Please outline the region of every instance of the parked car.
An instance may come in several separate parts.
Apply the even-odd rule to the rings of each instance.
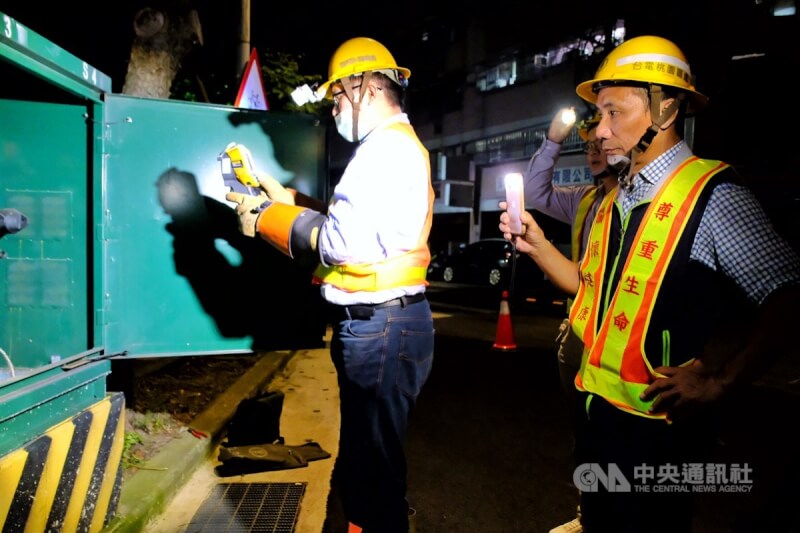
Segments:
[[[446,251],[441,249],[437,251],[431,250],[431,259],[427,271],[427,281],[443,281],[443,275],[445,259],[448,255]]]
[[[464,246],[451,255],[437,256],[429,268],[429,279],[435,280],[440,279],[445,282],[471,284],[511,290],[519,295],[538,293],[550,283],[545,280],[543,273],[531,258],[516,251],[511,243],[501,238],[486,238]],[[514,277],[512,286],[512,266],[514,270]],[[512,254],[516,254],[515,263]]]

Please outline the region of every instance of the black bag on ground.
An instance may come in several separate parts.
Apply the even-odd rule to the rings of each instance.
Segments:
[[[268,392],[254,398],[242,400],[229,423],[226,438],[220,447],[218,459],[223,463],[216,467],[216,473],[223,477],[266,471],[306,467],[310,461],[328,458],[332,456],[315,442],[308,441],[301,445],[284,445],[284,439],[280,434],[280,421],[284,399],[284,395],[281,391]]]
[[[311,441],[300,445],[268,444],[231,447],[221,446],[218,458],[223,464],[216,467],[217,476],[225,477],[260,472],[305,467],[312,461],[331,457],[330,453],[321,448],[318,443]]]
[[[241,401],[228,425],[225,445],[229,447],[256,444],[283,443],[283,438],[280,434],[280,421],[284,399],[284,393],[280,391],[267,391],[261,395]]]

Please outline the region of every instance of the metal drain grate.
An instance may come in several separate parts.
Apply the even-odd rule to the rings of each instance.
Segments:
[[[239,483],[217,484],[212,492],[195,514],[185,533],[220,533],[224,532],[239,533],[293,533],[298,515],[299,508],[306,486],[305,482],[299,483]]]

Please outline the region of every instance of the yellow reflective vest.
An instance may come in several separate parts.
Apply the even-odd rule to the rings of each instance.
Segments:
[[[598,187],[594,187],[585,194],[580,200],[573,222],[571,240],[571,257],[574,262],[580,262],[581,245],[585,223],[591,207],[595,201],[599,192]]]
[[[570,321],[575,332],[583,341],[584,349],[581,366],[575,380],[576,388],[599,395],[620,409],[644,417],[666,419],[666,413],[648,413],[653,401],[641,401],[639,395],[655,380],[656,374],[645,356],[644,345],[650,320],[669,264],[681,236],[702,192],[713,176],[730,166],[719,161],[705,160],[692,156],[676,168],[647,206],[627,257],[620,257],[615,261],[622,261],[621,274],[613,293],[608,295],[606,309],[600,310],[601,290],[612,270],[607,262],[616,260],[608,257],[614,195],[607,195],[597,212],[589,234],[587,248],[580,266],[581,282],[570,312]]]
[[[431,258],[428,242],[432,221],[434,194],[430,179],[430,162],[428,152],[419,140],[410,124],[404,123],[395,123],[387,127],[399,131],[413,139],[423,153],[429,179],[428,194],[428,213],[421,233],[414,248],[403,254],[372,263],[332,265],[327,266],[320,264],[314,272],[314,282],[331,284],[339,289],[349,292],[364,291],[375,291],[413,285],[428,284],[426,280],[427,271]]]

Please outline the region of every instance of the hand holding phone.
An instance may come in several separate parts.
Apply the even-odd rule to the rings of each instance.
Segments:
[[[504,177],[507,207],[507,211],[509,215],[509,225],[511,234],[522,235],[522,229],[521,214],[524,209],[524,202],[523,179],[522,174],[518,173],[509,173]]]

